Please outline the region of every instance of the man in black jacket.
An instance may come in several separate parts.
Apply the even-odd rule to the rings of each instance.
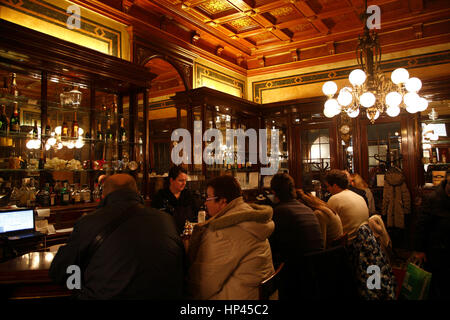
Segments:
[[[173,218],[167,214],[152,208],[145,208],[138,192],[135,180],[127,174],[116,174],[106,178],[103,193],[104,197],[98,209],[94,212],[78,220],[66,245],[60,248],[53,260],[49,272],[50,277],[56,282],[65,285],[68,277],[67,269],[71,264],[80,266],[82,275],[81,282],[81,289],[77,298],[84,299],[178,299],[182,297],[184,251],[182,242],[177,232]],[[104,234],[107,229],[113,230],[104,239],[100,246],[89,257],[94,239],[99,235]],[[115,224],[116,228],[110,227]]]
[[[281,299],[307,298],[304,293],[308,294],[308,290],[301,271],[303,255],[309,253],[323,250],[323,240],[318,219],[312,210],[308,207],[296,200],[296,194],[294,180],[288,175],[284,173],[274,175],[271,181],[271,188],[275,195],[275,203],[274,207],[273,220],[275,224],[275,230],[269,239],[272,251],[275,268],[280,262],[285,262],[284,270],[281,275],[281,280],[282,284],[279,293]]]
[[[430,292],[430,298],[435,299],[450,299],[450,170],[445,179],[439,185],[436,190],[424,199],[417,220],[415,235],[415,247],[414,258],[419,263],[424,263],[424,268],[431,272],[432,276]]]

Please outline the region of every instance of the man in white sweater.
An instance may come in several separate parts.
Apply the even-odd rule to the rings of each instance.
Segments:
[[[325,176],[325,182],[327,189],[332,195],[327,203],[331,209],[332,209],[340,216],[343,227],[343,232],[348,234],[349,239],[353,239],[355,237],[355,233],[360,225],[368,220],[369,214],[368,208],[363,197],[348,189],[348,182],[347,175],[341,170],[333,169]]]

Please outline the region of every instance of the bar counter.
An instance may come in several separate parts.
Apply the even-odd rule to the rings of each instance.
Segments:
[[[50,252],[31,252],[7,261],[0,264],[0,297],[2,300],[9,299],[27,299],[60,298],[71,296],[71,291],[64,287],[54,284],[48,276],[48,271],[56,251]]]

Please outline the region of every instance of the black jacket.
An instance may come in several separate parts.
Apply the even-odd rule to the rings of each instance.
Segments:
[[[321,233],[319,221],[313,211],[308,207],[294,199],[279,203],[274,206],[273,220],[275,224],[275,230],[269,239],[271,246],[275,264],[281,261],[293,260],[307,253],[323,249],[323,238]]]
[[[167,214],[151,208],[140,207],[135,208],[135,212],[129,212],[133,215],[107,237],[88,263],[86,270],[82,270],[83,275],[79,299],[178,299],[182,297],[182,292],[184,257],[184,250],[183,245],[176,230],[173,218]],[[141,196],[130,190],[119,190],[110,194],[101,202],[100,207],[94,212],[79,219],[75,225],[67,244],[59,249],[50,267],[49,274],[54,281],[64,285],[67,277],[66,270],[69,265],[80,265],[80,260],[91,242],[108,224],[132,206],[142,202]]]
[[[445,191],[447,180],[443,180],[435,191],[428,196],[424,197],[422,205],[418,215],[415,233],[415,250],[421,252],[425,252],[427,256],[428,264],[433,271],[439,269],[450,271],[450,198]]]
[[[198,213],[200,206],[200,199],[192,194],[189,190],[185,189],[181,192],[180,197],[177,199],[169,189],[170,188],[162,188],[152,199],[151,206],[155,208],[166,212],[173,216],[175,220],[178,233],[181,234],[183,231],[186,219],[192,222],[196,222]]]

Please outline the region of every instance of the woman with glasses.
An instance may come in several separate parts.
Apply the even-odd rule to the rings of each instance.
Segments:
[[[189,298],[204,300],[212,299],[217,300],[245,300],[258,299],[258,284],[274,272],[271,251],[268,238],[275,228],[272,219],[272,207],[245,203],[241,194],[240,184],[231,176],[226,175],[214,178],[207,185],[207,197],[205,203],[210,219],[204,223],[195,225],[190,242],[188,252],[190,265],[187,280]]]

